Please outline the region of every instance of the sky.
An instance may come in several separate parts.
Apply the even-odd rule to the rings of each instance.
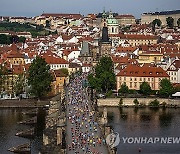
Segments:
[[[131,14],[135,16],[136,18],[140,18],[141,14],[145,12],[163,11],[172,10],[179,10],[180,8],[180,0],[0,0],[0,16],[24,16],[31,17],[40,15],[44,12],[45,13],[80,13],[84,15],[86,15],[89,13],[98,13],[103,11],[103,7],[107,11],[118,12],[116,13],[123,14]]]

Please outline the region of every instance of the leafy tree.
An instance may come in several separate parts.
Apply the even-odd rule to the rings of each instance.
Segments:
[[[177,21],[177,24],[179,28],[180,26],[180,17]]]
[[[69,74],[68,69],[64,68],[60,69],[60,70],[64,75],[68,76]]]
[[[160,103],[157,99],[154,100],[149,103],[149,106],[154,107],[159,107]]]
[[[135,105],[136,106],[140,105],[139,104],[139,102],[137,98],[136,99],[135,98],[133,102]]]
[[[21,36],[21,38],[20,36],[18,41],[24,43],[25,43],[26,39],[26,38]]]
[[[15,85],[15,91],[16,95],[19,95],[23,93],[24,92],[25,84],[25,78],[23,74],[20,74],[17,79]]]
[[[111,91],[115,86],[115,81],[116,83],[115,76],[115,75],[113,71],[113,65],[112,61],[110,57],[104,56],[106,57],[102,57],[95,68],[95,74],[90,74],[88,77],[89,83],[91,87],[97,89],[95,90],[103,92],[107,93],[110,89]]]
[[[152,90],[151,89],[150,85],[146,82],[143,82],[140,86],[140,93],[144,95],[150,95]]]
[[[160,19],[154,19],[152,23],[155,28],[156,24],[159,28],[160,27],[162,23]]]
[[[119,101],[119,102],[118,106],[121,107],[122,107],[123,103],[123,98],[121,97]]]
[[[4,66],[0,65],[0,91],[2,91],[4,81],[6,78],[7,70]]]
[[[159,92],[160,96],[164,97],[168,97],[168,96],[172,95],[172,94],[174,91],[174,89],[170,81],[171,80],[169,80],[166,78],[165,78],[161,80],[160,84],[160,88]]]
[[[166,17],[166,21],[169,28],[173,28],[174,24],[174,19],[172,17],[168,17],[167,19]]]
[[[53,78],[50,72],[50,67],[43,58],[39,57],[36,57],[36,58],[31,65],[28,72],[28,83],[31,87],[31,93],[38,97],[39,98],[46,95],[47,93],[51,91],[51,83],[53,80]]]
[[[120,86],[122,87],[118,90],[118,93],[125,94],[129,93],[129,89],[127,85],[124,83]]]
[[[49,28],[50,26],[50,21],[48,20],[46,20],[46,27]]]

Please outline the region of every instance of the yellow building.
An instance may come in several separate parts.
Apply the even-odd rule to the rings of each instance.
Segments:
[[[140,89],[140,85],[144,82],[147,82],[150,86],[152,90],[159,90],[160,86],[160,81],[164,78],[168,78],[169,80],[169,76],[162,68],[158,67],[155,67],[144,65],[141,67],[142,66],[132,65],[131,64],[129,65],[117,74],[116,78],[117,84],[117,90],[119,90],[122,84],[125,83],[128,87],[130,89],[138,90]]]
[[[155,64],[159,62],[161,62],[161,61],[163,58],[163,54],[159,52],[153,52],[149,51],[147,52],[143,52],[139,53],[139,55],[138,62],[141,63],[155,63]]]
[[[55,95],[64,91],[64,88],[65,84],[69,83],[68,82],[68,76],[64,74],[61,70],[55,70],[53,71],[54,81],[52,83],[52,94]]]

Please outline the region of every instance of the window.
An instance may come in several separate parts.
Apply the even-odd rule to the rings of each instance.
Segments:
[[[140,78],[140,81],[142,81],[142,78]]]
[[[150,81],[150,78],[148,78],[148,81]]]
[[[146,78],[144,78],[144,81],[146,81]]]
[[[154,80],[152,77],[152,82]]]
[[[132,82],[130,82],[130,88],[132,88]]]
[[[135,89],[137,87],[137,83],[135,81],[134,85]]]
[[[138,79],[134,78],[135,81],[138,81],[136,80]]]
[[[132,78],[130,78],[130,81],[132,81]]]
[[[126,77],[124,77],[124,80],[126,80]]]

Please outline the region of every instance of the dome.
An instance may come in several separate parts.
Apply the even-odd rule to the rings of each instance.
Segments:
[[[112,12],[110,12],[109,17],[106,19],[108,20],[106,20],[108,25],[118,25],[118,21],[114,18]]]

